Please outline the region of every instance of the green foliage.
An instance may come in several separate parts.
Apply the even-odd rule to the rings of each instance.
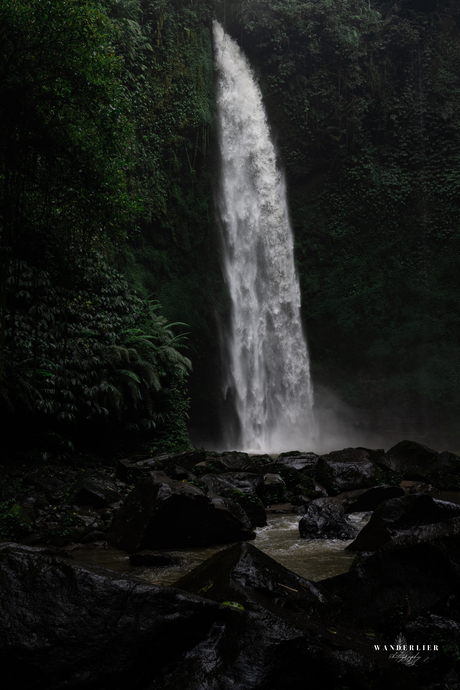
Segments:
[[[123,0],[112,5],[111,13],[122,30],[116,46],[123,59],[122,79],[129,102],[130,118],[135,132],[129,142],[130,168],[127,182],[131,193],[142,200],[142,214],[138,221],[139,231],[133,227],[129,234],[129,252],[124,249],[117,256],[117,266],[143,296],[155,295],[169,321],[186,321],[190,330],[189,351],[194,367],[190,382],[192,424],[201,423],[217,427],[215,399],[219,397],[220,361],[215,315],[228,307],[219,266],[218,239],[214,216],[212,183],[215,171],[214,78],[211,33],[212,2],[167,2],[157,1],[146,3]]]
[[[33,521],[25,508],[19,504],[13,499],[0,503],[0,538],[6,541],[16,541],[22,538],[33,530]]]
[[[80,262],[71,287],[59,287],[51,281],[49,274],[20,262],[12,263],[8,283],[11,308],[7,315],[7,363],[3,402],[11,413],[23,414],[26,410],[42,433],[51,432],[64,434],[70,448],[85,431],[109,428],[115,439],[125,432],[145,432],[154,436],[156,428],[163,429],[169,425],[183,426],[187,407],[185,385],[191,362],[178,350],[183,346],[183,336],[173,334],[172,327],[158,312],[159,305],[139,298],[131,291],[123,277],[105,263],[99,255]]]
[[[121,58],[114,53],[114,44],[119,33],[104,11],[104,3],[63,0],[52,2],[0,0],[0,171],[3,190],[4,220],[3,246],[15,248],[20,241],[31,240],[30,229],[46,233],[48,242],[54,241],[68,248],[73,242],[83,243],[109,235],[119,234],[131,210],[125,188],[124,176],[126,139],[131,130],[126,116],[127,102],[120,79]]]

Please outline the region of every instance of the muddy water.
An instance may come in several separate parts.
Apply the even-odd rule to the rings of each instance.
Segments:
[[[256,530],[257,537],[252,543],[258,548],[289,569],[305,578],[316,581],[335,575],[347,572],[355,554],[343,550],[352,541],[330,540],[306,540],[300,538],[298,527],[300,515],[287,514],[268,516],[268,526]],[[82,563],[102,566],[117,571],[136,575],[152,583],[171,585],[181,577],[215,553],[229,546],[225,545],[217,547],[176,550],[165,552],[177,561],[177,565],[169,567],[135,567],[130,564],[128,555],[121,551],[110,547],[105,550],[79,550],[72,553],[75,559]],[[363,527],[368,518],[365,514],[356,513],[349,516],[357,527]]]

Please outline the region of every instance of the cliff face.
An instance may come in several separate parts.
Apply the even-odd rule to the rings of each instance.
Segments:
[[[216,318],[225,321],[229,305],[219,266],[219,235],[213,208],[213,184],[219,164],[215,138],[211,18],[216,15],[245,50],[260,81],[286,179],[302,295],[303,312],[317,390],[325,385],[352,407],[353,421],[385,430],[425,433],[430,426],[443,437],[456,441],[453,425],[460,398],[456,382],[460,374],[458,305],[460,292],[456,255],[460,244],[459,106],[460,10],[451,2],[370,3],[366,0],[338,3],[327,0],[283,2],[246,0],[238,2],[144,4],[124,24],[125,85],[131,96],[136,135],[132,153],[136,163],[130,177],[131,189],[143,199],[144,211],[129,251],[119,259],[130,279],[145,293],[159,298],[169,319],[189,324],[190,356],[195,366],[191,379],[191,427],[196,429],[196,440],[218,435],[220,363]]]

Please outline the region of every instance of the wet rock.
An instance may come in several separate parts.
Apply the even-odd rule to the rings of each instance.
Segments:
[[[369,488],[375,486],[381,478],[381,471],[372,458],[373,452],[362,448],[349,448],[332,452],[319,458],[316,473],[316,479],[324,485],[330,495],[334,495],[351,490]]]
[[[443,490],[456,491],[460,490],[460,457],[452,453],[446,451],[438,455],[436,468],[429,473],[429,481],[439,489]]]
[[[346,540],[355,538],[358,532],[356,528],[350,521],[345,514],[343,506],[339,503],[333,500],[326,498],[320,498],[312,501],[305,506],[305,513],[299,523],[299,530],[301,538],[312,539],[341,539]]]
[[[441,522],[453,517],[460,516],[460,506],[455,504],[435,499],[426,494],[411,494],[388,500],[377,507],[370,520],[351,544],[347,546],[347,550],[369,552],[378,550],[399,532],[420,526]]]
[[[429,481],[430,472],[437,467],[439,453],[421,444],[411,441],[405,440],[397,444],[387,451],[380,461],[380,463],[392,471],[402,475],[406,479],[413,479],[421,481]],[[441,459],[442,464],[445,459]]]
[[[263,482],[258,489],[258,494],[265,506],[270,506],[271,504],[275,504],[285,502],[286,496],[286,487],[284,482],[280,475],[271,473],[264,475]]]
[[[345,513],[362,512],[374,511],[382,502],[405,495],[404,488],[381,485],[368,489],[364,489],[350,492],[346,492],[335,497],[335,500],[340,501],[344,507]]]
[[[455,517],[439,522],[420,526],[398,532],[387,542],[380,548],[384,551],[403,548],[426,542],[435,542],[444,537],[460,536],[460,517]]]
[[[309,503],[312,499],[312,498],[306,495],[299,493],[294,495],[291,499],[291,501],[292,505],[300,507],[300,506],[304,506]]]
[[[307,487],[312,480],[312,479],[302,475],[299,471],[292,467],[276,461],[272,467],[270,471],[272,474],[276,474],[280,476],[284,482],[288,490],[292,489],[296,486],[301,484],[303,479]]]
[[[416,679],[425,687],[427,686],[434,690],[456,689],[460,681],[460,676],[455,668],[456,664],[456,654],[460,641],[460,626],[458,621],[431,613],[426,613],[415,620],[404,623],[398,631],[403,636],[407,643],[418,647],[422,650],[419,654],[421,658],[415,667]],[[431,651],[427,650],[427,644],[431,644]],[[437,644],[437,650],[433,650],[433,644]]]
[[[230,547],[215,554],[177,581],[174,586],[192,593],[199,594],[216,601],[236,601],[248,608],[252,602],[279,614],[282,607],[288,610],[300,612],[311,617],[322,609],[325,602],[335,603],[335,598],[323,592],[322,587],[303,578],[288,570],[251,544],[244,542]]]
[[[276,459],[276,464],[283,465],[292,468],[305,475],[314,478],[315,476],[316,468],[319,457],[317,454],[310,452],[306,453],[298,451],[290,451],[292,452],[281,453]]]
[[[231,492],[236,490],[242,493],[249,494],[255,494],[257,490],[263,483],[263,479],[261,475],[256,473],[232,472],[219,474],[209,474],[201,476],[201,480],[205,485],[210,493],[225,495],[230,497]]]
[[[261,616],[271,615],[269,620],[278,620],[301,631],[316,650],[310,649],[306,654],[305,660],[309,663],[311,654],[324,660],[324,667],[317,679],[318,688],[338,688],[385,687],[404,687],[403,682],[408,683],[407,687],[415,687],[405,672],[397,669],[381,655],[375,654],[372,640],[361,631],[343,626],[334,619],[334,612],[340,609],[341,602],[321,587],[321,583],[313,583],[291,572],[249,543],[241,543],[216,554],[175,583],[175,587],[221,602],[234,602],[244,607],[245,611],[254,612]],[[297,679],[293,687],[303,688],[308,677],[308,687],[315,687],[315,678],[297,666],[299,658],[289,670],[296,669]],[[292,686],[287,674],[283,681],[281,672],[289,673],[285,662],[279,666],[279,686],[268,683],[260,687],[285,689]],[[323,674],[327,667],[333,675],[333,679]],[[372,685],[377,678],[382,685]],[[342,671],[337,672],[338,664]]]
[[[307,496],[310,500],[318,498],[324,498],[328,497],[328,493],[325,487],[315,480],[310,477],[306,477],[302,483],[301,487],[303,491],[305,491]]]
[[[246,494],[234,491],[231,495],[227,496],[232,499],[245,513],[250,523],[251,527],[262,527],[267,525],[267,512],[262,502],[259,497],[253,494]]]
[[[221,498],[210,499],[198,488],[187,483],[171,480],[163,473],[153,473],[150,477],[138,483],[127,497],[123,505],[115,515],[107,536],[107,542],[130,553],[145,549],[162,549],[210,545],[252,539],[255,535],[243,510],[229,499]]]
[[[133,687],[139,690],[223,690],[231,687],[240,690],[282,690],[303,687],[307,677],[309,690],[322,690],[326,687],[337,688],[344,683],[356,690],[365,690],[376,677],[383,687],[410,690],[413,686],[404,670],[381,665],[363,645],[364,652],[341,647],[335,640],[342,634],[329,635],[328,645],[319,640],[316,630],[302,629],[260,605],[259,611],[241,610],[178,589],[153,585],[99,568],[82,566],[64,553],[59,556],[49,550],[4,545],[0,547],[0,587],[9,593],[0,618],[2,677],[7,686],[30,690],[42,687],[49,690],[110,688],[116,690]],[[279,584],[273,583],[275,597],[288,598],[293,593],[280,587],[282,577],[278,578]]]
[[[174,559],[167,555],[148,550],[145,550],[129,556],[130,564],[136,566],[156,566],[154,567],[176,565],[176,561]]]
[[[428,609],[457,591],[460,583],[459,573],[460,553],[460,536],[441,538],[435,543],[423,543],[405,548],[378,551],[345,574],[321,581],[321,586],[344,602],[347,610],[347,615],[358,626],[369,626],[383,632],[393,631],[394,617],[398,612],[398,624],[404,620],[413,619],[420,613]]]

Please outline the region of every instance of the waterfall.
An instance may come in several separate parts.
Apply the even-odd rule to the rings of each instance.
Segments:
[[[255,452],[278,452],[291,449],[310,450],[316,435],[307,347],[300,319],[300,292],[294,262],[292,233],[289,222],[284,181],[278,167],[259,88],[243,52],[215,21],[213,27],[216,65],[218,74],[217,99],[221,160],[218,207],[223,234],[223,266],[232,304],[230,331],[225,339],[228,364],[226,389],[232,388],[241,429],[240,440],[228,439],[232,445]]]

